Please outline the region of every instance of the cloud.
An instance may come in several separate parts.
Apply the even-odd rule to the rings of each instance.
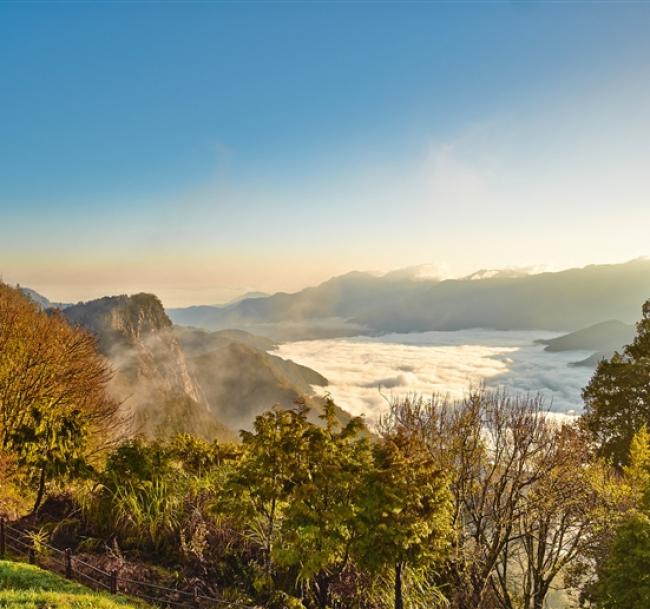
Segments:
[[[415,265],[390,271],[386,273],[379,273],[386,278],[397,279],[434,280],[441,280],[451,278],[452,274],[448,266],[444,264],[429,264],[423,264]]]
[[[276,354],[315,369],[329,379],[330,384],[326,389],[339,405],[355,415],[363,415],[372,421],[386,410],[389,398],[415,392],[426,395],[437,392],[456,397],[464,395],[470,385],[484,380],[489,386],[507,388],[515,392],[543,395],[550,411],[564,413],[579,411],[581,406],[580,391],[591,375],[591,369],[569,367],[567,363],[587,357],[585,352],[547,353],[534,340],[557,335],[549,332],[501,332],[485,330],[466,330],[455,332],[430,332],[404,335],[392,334],[376,338],[361,337],[345,339],[304,341],[282,344]]]

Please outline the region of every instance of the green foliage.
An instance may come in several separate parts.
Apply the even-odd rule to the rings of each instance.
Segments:
[[[13,431],[9,446],[14,448],[20,464],[34,472],[36,479],[44,472],[47,478],[53,478],[80,473],[86,466],[85,454],[88,431],[88,425],[81,410],[76,408],[59,409],[49,404],[43,404],[31,408],[29,419]]]
[[[645,513],[635,513],[618,530],[606,559],[598,571],[599,578],[594,590],[593,599],[595,606],[601,609],[647,609],[650,605],[650,574],[648,570],[650,563],[650,518]]]
[[[202,586],[205,594],[219,593],[233,602],[300,609],[327,609],[339,606],[361,609],[452,607],[456,609],[524,609],[542,605],[520,602],[513,577],[537,578],[547,587],[534,597],[543,603],[554,577],[579,550],[595,543],[587,561],[599,556],[601,522],[611,522],[607,505],[596,496],[612,470],[605,464],[593,466],[577,428],[556,427],[539,414],[535,402],[510,400],[502,394],[488,395],[478,391],[461,403],[407,401],[394,407],[375,437],[368,434],[358,418],[341,427],[331,400],[326,403],[320,426],[310,422],[304,405],[291,410],[274,409],[259,416],[238,447],[211,443],[185,435],[157,442],[136,438],[121,443],[86,480],[75,482],[75,502],[81,517],[74,532],[85,539],[84,549],[112,547],[116,555],[153,563]],[[642,429],[634,440],[624,488],[645,488],[650,454],[648,433]],[[597,584],[607,591],[615,571],[608,566]],[[499,585],[510,591],[509,602],[499,601],[493,590]],[[531,554],[542,557],[544,571],[530,570]],[[518,560],[519,570],[499,571]],[[622,530],[623,544],[633,539]]]
[[[108,458],[103,476],[104,484],[118,484],[123,481],[150,481],[168,474],[172,470],[169,455],[163,444],[156,442],[149,442],[143,438],[139,437],[123,442]]]
[[[148,551],[159,552],[172,545],[175,540],[175,536],[181,521],[183,492],[183,486],[171,487],[163,477],[148,481],[138,483],[128,482],[115,488],[108,497],[111,505],[109,525],[112,531],[119,533],[128,545],[143,544]]]
[[[440,566],[450,548],[452,534],[451,519],[451,496],[446,478],[420,438],[397,431],[384,439],[374,447],[374,465],[367,474],[363,486],[362,507],[360,513],[361,533],[358,551],[360,562],[374,572],[383,573],[391,569],[394,573],[395,607],[402,607],[402,582],[406,568],[412,566],[425,571]]]
[[[628,509],[611,523],[613,530],[610,534],[604,547],[606,557],[604,561],[598,561],[595,581],[587,590],[587,596],[598,609],[640,609],[650,606],[650,572],[647,567],[650,562],[650,433],[644,424],[634,435],[631,441],[628,463],[623,469]]]
[[[226,485],[226,491],[221,499],[218,509],[246,527],[248,536],[260,546],[264,555],[265,572],[270,576],[272,571],[272,553],[280,532],[281,521],[291,493],[297,482],[305,476],[307,437],[308,426],[305,408],[294,411],[274,410],[257,417],[254,426],[254,433],[242,431],[243,454]]]
[[[177,434],[170,442],[168,446],[169,455],[181,463],[185,471],[200,477],[222,461],[224,457],[224,453],[221,449],[220,445],[216,442],[209,443],[203,439],[187,434]]]
[[[646,510],[650,510],[650,434],[646,425],[643,425],[640,429],[633,437],[630,447],[630,453],[628,465],[624,467],[624,475],[632,493],[632,499],[636,505]]]
[[[599,446],[602,454],[613,459],[615,463],[621,464],[626,463],[633,435],[644,425],[650,425],[650,300],[643,305],[643,317],[637,325],[637,334],[633,342],[625,348],[622,353],[615,353],[611,359],[601,361],[592,379],[583,392],[585,411],[582,422]]]
[[[43,527],[37,531],[29,532],[26,535],[28,542],[34,550],[37,556],[44,556],[48,554],[48,550],[47,545],[49,541],[49,536]]]
[[[140,437],[121,444],[107,459],[106,467],[100,478],[99,484],[78,494],[86,523],[96,535],[108,537],[114,535],[122,546],[138,548],[146,553],[170,552],[175,556],[178,548],[178,534],[182,520],[185,497],[188,491],[189,474],[172,460],[173,450],[157,442],[148,443]]]
[[[397,438],[379,443],[374,450],[362,433],[363,423],[355,418],[342,428],[337,422],[334,404],[328,400],[324,410],[322,426],[308,423],[304,406],[292,411],[274,410],[256,418],[253,432],[243,433],[243,454],[234,466],[216,506],[218,514],[242,529],[246,537],[259,551],[259,569],[251,584],[257,593],[271,603],[278,588],[310,605],[325,608],[338,600],[352,605],[355,598],[377,596],[377,589],[370,590],[366,578],[370,571],[378,578],[399,563],[400,567],[411,562],[427,569],[444,555],[450,531],[449,497],[445,479],[434,465],[427,452]]]
[[[279,564],[296,568],[298,578],[313,585],[318,605],[325,608],[331,601],[330,586],[349,564],[354,546],[359,537],[359,522],[360,502],[365,475],[372,466],[372,457],[368,441],[358,436],[363,426],[358,418],[351,420],[343,429],[339,430],[333,402],[328,399],[323,416],[325,427],[309,425],[305,435],[307,441],[303,455],[305,467],[300,472],[301,478],[295,486],[286,509],[282,525],[282,544],[274,551],[274,557]]]

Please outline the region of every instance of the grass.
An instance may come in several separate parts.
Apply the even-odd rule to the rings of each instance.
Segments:
[[[28,564],[0,560],[0,609],[151,609],[148,605],[119,596],[93,591],[79,584],[71,582],[57,575]]]

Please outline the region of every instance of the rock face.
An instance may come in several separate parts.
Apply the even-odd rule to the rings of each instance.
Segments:
[[[34,290],[29,288],[24,287],[20,287],[21,292],[34,302],[43,310],[54,308],[61,309],[65,308],[71,304],[65,303],[53,302],[48,299]]]
[[[149,294],[108,297],[68,307],[62,312],[72,324],[83,326],[97,336],[100,348],[114,366],[115,375],[111,383],[111,390],[116,398],[122,401],[130,422],[130,432],[159,436],[185,431],[208,437],[227,435],[227,431],[210,410],[199,384],[191,374],[185,357],[171,323],[157,297]]]
[[[322,401],[314,397],[312,386],[324,387],[329,382],[321,375],[309,368],[267,353],[267,349],[275,347],[272,341],[243,332],[225,331],[211,333],[189,328],[176,328],[183,348],[188,357],[188,363],[192,374],[199,382],[215,415],[232,429],[251,429],[255,417],[273,405],[278,404],[284,407],[291,407],[297,400],[304,399],[315,416],[321,411]]]

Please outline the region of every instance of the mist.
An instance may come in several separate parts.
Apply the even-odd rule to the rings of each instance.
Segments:
[[[363,337],[304,341],[282,344],[276,351],[277,355],[318,370],[330,381],[326,388],[316,388],[319,393],[329,392],[338,405],[355,415],[362,415],[372,422],[387,409],[390,398],[411,393],[429,395],[435,392],[461,398],[471,384],[485,383],[491,387],[502,387],[521,393],[541,394],[549,411],[568,414],[579,412],[581,408],[581,390],[593,372],[590,368],[568,366],[572,362],[583,359],[592,353],[583,351],[548,353],[534,340],[555,337],[559,333],[530,331],[463,330],[454,332],[431,332],[408,334],[390,334],[380,337]]]

